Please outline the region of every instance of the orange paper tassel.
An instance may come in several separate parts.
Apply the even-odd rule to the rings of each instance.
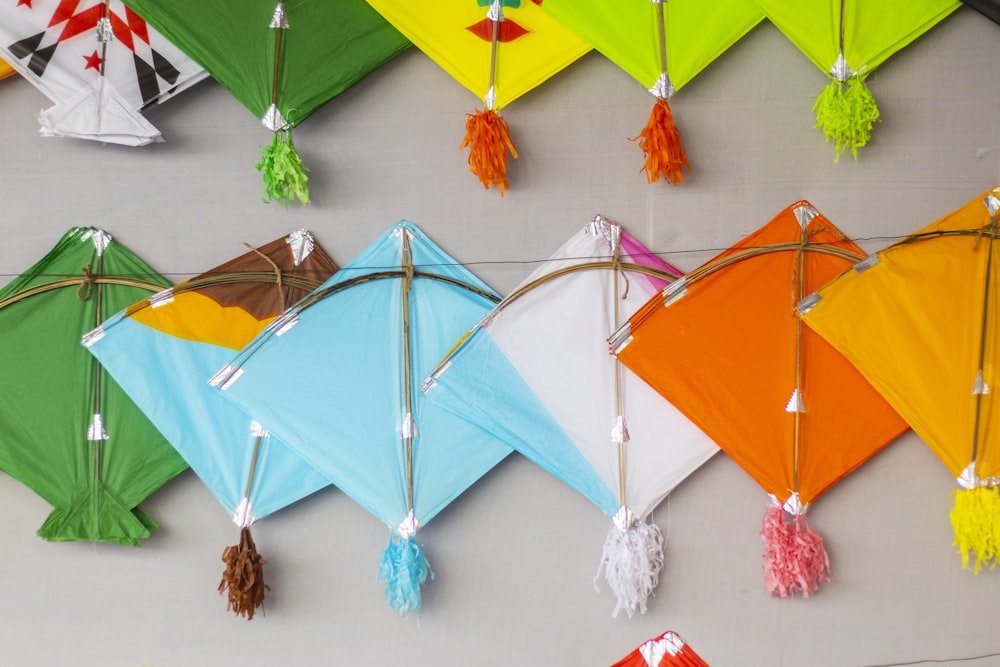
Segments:
[[[650,184],[662,177],[676,186],[684,182],[683,168],[691,169],[680,141],[680,134],[674,122],[668,101],[659,97],[651,112],[647,124],[638,137],[629,139],[638,142],[646,158],[643,169]]]
[[[470,150],[468,161],[471,172],[477,176],[487,190],[492,185],[498,187],[503,197],[505,188],[509,187],[506,177],[508,151],[513,158],[519,157],[511,139],[509,127],[504,119],[493,109],[482,109],[473,114],[467,114],[466,135],[459,149],[469,146]]]

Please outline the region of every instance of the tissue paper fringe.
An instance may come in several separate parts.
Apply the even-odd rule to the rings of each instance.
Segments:
[[[646,613],[648,599],[658,584],[658,577],[663,565],[664,540],[660,530],[656,525],[640,521],[624,532],[613,524],[607,533],[597,576],[603,571],[605,580],[618,600],[612,615],[616,616],[624,609],[630,617],[637,612]]]
[[[975,563],[972,568],[977,575],[984,565],[993,570],[997,565],[997,559],[1000,552],[1000,494],[995,487],[977,487],[969,489],[960,489],[953,492],[954,504],[949,516],[954,530],[954,543],[961,555],[963,569],[970,569],[970,554],[975,557]]]
[[[385,582],[385,592],[388,605],[399,612],[401,616],[406,617],[411,613],[419,613],[421,606],[421,589],[429,576],[433,578],[433,573],[423,552],[423,546],[415,541],[413,537],[401,538],[394,533],[391,537],[381,557],[381,562],[377,578],[378,583]]]
[[[816,591],[820,582],[829,582],[830,566],[822,537],[813,531],[804,515],[797,515],[791,520],[787,520],[785,510],[779,505],[770,505],[765,513],[761,535],[765,543],[764,559],[765,588],[771,595],[783,597],[799,592],[805,597]]]

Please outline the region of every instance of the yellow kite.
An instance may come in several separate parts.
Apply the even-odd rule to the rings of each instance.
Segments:
[[[485,103],[485,109],[468,117],[466,138],[461,147],[470,146],[469,169],[477,175],[485,187],[497,186],[502,194],[507,187],[506,172],[507,154],[518,157],[506,123],[497,112],[510,102],[544,82],[589,51],[589,44],[566,28],[539,7],[545,0],[437,0],[431,3],[419,3],[408,0],[368,0],[369,4],[443,69]]]
[[[855,266],[802,302],[799,308],[805,323],[848,357],[931,448],[965,490],[957,492],[951,518],[965,567],[970,551],[976,556],[976,572],[985,564],[992,568],[997,564],[1000,530],[1000,433],[993,404],[993,388],[1000,388],[997,341],[1000,282],[1000,186]]]

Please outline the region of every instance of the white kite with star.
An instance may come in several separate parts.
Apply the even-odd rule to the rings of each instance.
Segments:
[[[146,24],[144,20],[118,0],[0,0],[0,56],[54,102],[54,106],[39,113],[40,133],[46,136],[65,136],[133,146],[143,145],[162,140],[160,132],[142,116],[141,112],[208,76],[203,69]]]

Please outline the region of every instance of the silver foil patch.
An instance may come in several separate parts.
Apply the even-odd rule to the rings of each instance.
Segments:
[[[272,18],[269,24],[269,28],[276,29],[289,29],[290,27],[287,19],[285,6],[285,2],[279,2],[276,6],[273,13]]]
[[[830,76],[841,82],[844,82],[854,74],[847,62],[842,51],[829,71]]]
[[[819,294],[814,292],[800,300],[796,307],[796,310],[803,315],[809,312],[814,306],[820,302],[822,298]]]
[[[244,372],[242,368],[227,365],[210,378],[208,382],[210,386],[225,390],[229,388]]]
[[[98,19],[96,26],[96,35],[98,43],[108,43],[113,41],[113,30],[110,19],[106,16]]]
[[[852,268],[858,273],[862,273],[878,264],[880,260],[878,254],[873,254],[855,263]]]
[[[810,205],[802,205],[794,209],[794,213],[802,229],[805,229],[812,220],[819,215],[819,211]]]
[[[609,345],[611,349],[612,354],[617,354],[629,344],[633,340],[630,323],[626,322],[614,332],[608,340]]]
[[[793,391],[785,407],[785,411],[788,413],[805,413],[806,409],[804,403],[800,389],[797,386]]]
[[[82,336],[81,342],[83,346],[89,348],[95,343],[101,340],[106,334],[106,332],[103,326],[99,326]]]
[[[424,396],[438,384],[439,377],[451,366],[451,361],[449,360],[442,363],[432,371],[432,373],[422,381],[420,390]]]
[[[97,255],[102,256],[104,251],[112,240],[111,235],[104,231],[99,229],[92,229],[85,232],[81,237],[81,241],[91,240],[94,244]]]
[[[100,413],[95,413],[92,418],[87,430],[87,441],[98,441],[107,440],[108,436],[104,428],[102,418]]]
[[[174,292],[172,288],[168,288],[157,293],[151,296],[147,299],[149,305],[153,308],[158,308],[173,302],[174,300]]]
[[[289,246],[292,253],[294,266],[298,266],[312,253],[315,244],[313,236],[307,230],[301,229],[293,232],[286,238],[286,242]]]
[[[286,311],[272,322],[269,327],[275,336],[281,336],[286,333],[300,321],[296,314],[290,311]]]
[[[988,210],[991,217],[996,216],[998,211],[1000,211],[1000,198],[995,194],[990,193],[984,200]]]
[[[273,132],[289,129],[290,125],[286,120],[278,109],[275,103],[272,103],[265,112],[261,119],[262,125]]]
[[[648,89],[648,92],[661,99],[668,100],[675,94],[676,90],[669,77],[666,72],[662,72],[653,86]]]
[[[974,395],[986,395],[990,394],[990,386],[984,381],[982,370],[979,370],[975,379],[971,393]]]
[[[635,524],[637,519],[631,509],[626,505],[622,505],[612,518],[614,524],[620,531],[624,532],[632,528]]]
[[[233,522],[240,528],[244,528],[248,527],[254,523],[256,519],[250,501],[248,497],[244,497],[235,510],[232,517]]]
[[[419,431],[417,427],[413,416],[411,412],[407,412],[403,418],[401,426],[401,438],[404,439],[419,437]]]
[[[420,526],[419,522],[416,519],[413,510],[411,509],[405,518],[397,527],[396,531],[403,539],[407,539],[413,536],[419,530]]]
[[[628,429],[624,415],[618,415],[616,419],[615,424],[611,432],[611,441],[614,443],[626,444],[630,441]]]

